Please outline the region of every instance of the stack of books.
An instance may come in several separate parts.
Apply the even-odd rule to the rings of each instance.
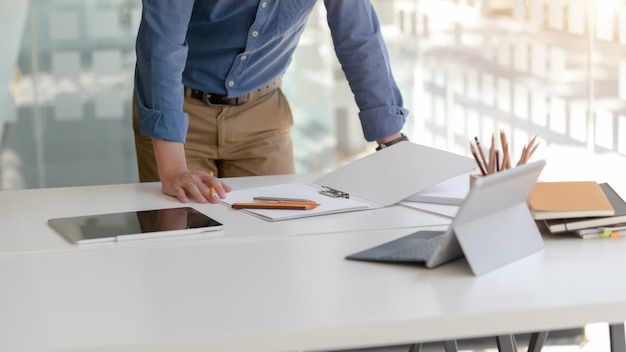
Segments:
[[[528,206],[535,220],[544,222],[547,229],[552,233],[573,233],[582,238],[603,238],[618,237],[626,234],[626,203],[614,190],[608,183],[599,183],[591,181],[579,181],[575,182],[538,182],[528,198]]]

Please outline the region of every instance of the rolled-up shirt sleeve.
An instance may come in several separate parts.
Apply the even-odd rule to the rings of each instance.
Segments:
[[[136,41],[135,96],[141,134],[170,141],[185,142],[188,124],[188,116],[182,109],[184,96],[183,92],[182,73],[185,67],[188,52],[186,40],[186,34],[194,4],[194,0],[143,0],[142,16]]]
[[[335,48],[336,53],[354,96],[360,111],[359,115],[365,139],[369,141],[378,140],[398,132],[403,128],[409,111],[404,108],[402,96],[392,74],[387,49],[380,30],[380,25],[376,14],[369,0],[354,0],[348,1],[324,0],[327,11],[327,18]]]

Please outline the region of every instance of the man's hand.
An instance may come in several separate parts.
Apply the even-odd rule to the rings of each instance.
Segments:
[[[218,203],[220,198],[225,198],[227,192],[231,191],[231,187],[221,181],[215,177],[203,171],[193,171],[185,168],[171,171],[166,175],[161,175],[162,190],[165,194],[176,197],[181,203],[188,203],[190,198],[194,199],[199,203]],[[214,189],[215,196],[212,196],[211,187]]]
[[[200,203],[218,203],[220,198],[226,197],[226,192],[231,191],[230,187],[208,173],[203,171],[194,171],[187,169],[183,143],[171,142],[155,138],[152,138],[163,193],[168,195],[177,197],[182,203],[187,203],[190,197]],[[213,186],[214,192],[210,191]]]

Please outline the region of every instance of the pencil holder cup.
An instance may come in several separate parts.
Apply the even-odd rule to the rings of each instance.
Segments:
[[[481,174],[470,174],[469,177],[469,184],[470,190],[473,186],[475,181],[479,178],[483,177],[483,175]]]

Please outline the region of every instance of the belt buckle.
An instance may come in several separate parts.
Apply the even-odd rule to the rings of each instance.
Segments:
[[[229,105],[226,98],[225,97],[221,95],[204,92],[202,94],[202,101],[206,104],[212,106],[225,106]]]

